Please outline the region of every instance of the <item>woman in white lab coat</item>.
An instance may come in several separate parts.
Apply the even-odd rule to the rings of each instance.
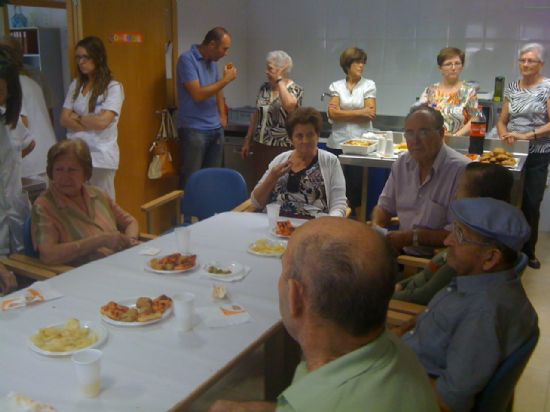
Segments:
[[[23,224],[30,211],[30,207],[27,195],[22,191],[21,176],[21,165],[23,142],[17,138],[18,134],[14,132],[18,124],[22,101],[22,94],[16,66],[6,57],[4,46],[0,46],[0,106],[4,107],[0,115],[0,255],[21,251],[23,247]]]
[[[90,183],[101,188],[107,192],[111,198],[115,199],[114,177],[119,164],[119,148],[117,142],[117,126],[124,97],[122,85],[113,79],[112,75],[107,63],[107,55],[102,40],[91,35],[79,41],[76,46],[75,55],[78,71],[78,76],[70,85],[63,107],[60,122],[62,126],[67,128],[67,135],[68,139],[81,138],[88,144],[92,155],[93,171]]]
[[[22,95],[22,105],[21,116],[25,119],[24,124],[26,131],[32,138],[35,142],[35,146],[28,156],[25,156],[22,163],[21,175],[25,178],[36,178],[47,183],[46,168],[46,163],[47,153],[50,147],[56,143],[56,137],[52,125],[52,121],[50,117],[41,86],[32,78],[24,65],[23,58],[23,52],[19,43],[14,39],[8,36],[4,36],[0,38],[0,44],[7,46],[5,51],[9,53],[9,57],[16,66],[19,72],[19,80],[21,85]]]

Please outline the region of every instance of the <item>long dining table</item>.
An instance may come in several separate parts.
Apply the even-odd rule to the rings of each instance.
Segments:
[[[60,298],[14,310],[0,311],[0,396],[13,391],[54,406],[60,411],[149,411],[182,410],[226,372],[247,353],[266,342],[283,329],[279,314],[277,284],[282,265],[279,258],[259,256],[247,252],[249,245],[261,238],[277,239],[268,232],[268,220],[265,214],[225,212],[191,225],[191,247],[198,257],[199,266],[211,261],[238,262],[252,269],[242,281],[226,283],[231,303],[242,305],[252,317],[249,322],[227,327],[209,328],[198,315],[194,327],[190,332],[178,332],[173,314],[158,323],[136,327],[122,327],[104,323],[109,336],[102,346],[102,391],[97,398],[85,398],[80,395],[70,357],[48,357],[30,350],[28,340],[39,328],[64,322],[70,318],[101,322],[100,307],[110,301],[118,301],[130,297],[168,295],[184,292],[195,293],[195,308],[199,309],[218,305],[211,298],[212,281],[201,268],[181,274],[158,274],[143,270],[151,256],[139,254],[145,248],[153,247],[160,249],[159,257],[177,251],[175,235],[170,233],[151,241],[82,266],[47,281],[49,287],[62,294]]]

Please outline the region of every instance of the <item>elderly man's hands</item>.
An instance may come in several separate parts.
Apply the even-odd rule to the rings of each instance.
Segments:
[[[9,293],[17,288],[17,281],[15,275],[11,272],[7,270],[4,266],[0,264],[0,291],[6,294]]]
[[[397,252],[400,252],[404,247],[412,244],[412,238],[413,236],[412,231],[405,231],[398,230],[394,231],[389,231],[386,236],[388,240]]]

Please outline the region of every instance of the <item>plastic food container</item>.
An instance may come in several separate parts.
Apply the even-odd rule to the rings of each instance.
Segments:
[[[350,154],[367,155],[377,150],[378,144],[378,140],[372,139],[351,139],[346,141],[341,144],[341,148],[344,154]]]

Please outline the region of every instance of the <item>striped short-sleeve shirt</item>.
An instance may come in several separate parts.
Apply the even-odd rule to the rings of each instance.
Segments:
[[[507,126],[508,131],[514,131],[524,133],[529,132],[546,124],[550,121],[548,113],[548,107],[550,100],[550,79],[546,78],[533,88],[525,89],[520,86],[520,80],[512,81],[505,90],[504,95],[505,99],[509,102],[509,122]],[[529,153],[550,153],[550,136],[545,137],[539,137],[529,142]]]

